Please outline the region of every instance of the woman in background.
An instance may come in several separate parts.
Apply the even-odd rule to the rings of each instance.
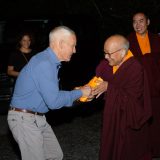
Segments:
[[[32,48],[33,44],[33,36],[29,33],[25,32],[27,33],[22,33],[18,38],[17,44],[16,46],[16,50],[11,53],[10,56],[8,64],[7,73],[7,74],[13,78],[13,82],[14,84],[17,77],[18,77],[19,73],[23,67],[27,64],[31,57],[34,55],[35,51],[34,52]]]

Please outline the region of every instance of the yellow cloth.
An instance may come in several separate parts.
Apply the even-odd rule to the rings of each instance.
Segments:
[[[99,85],[99,82],[102,82],[104,80],[100,77],[94,76],[88,83],[88,85],[92,88],[93,88]],[[82,96],[79,100],[82,102],[87,102],[88,98],[87,100],[87,97]]]
[[[124,61],[125,61],[134,55],[132,53],[129,49],[128,52],[125,57]],[[117,70],[118,70],[119,66],[113,66],[113,73],[114,75]]]
[[[147,53],[151,53],[150,43],[149,40],[148,35],[148,31],[144,37],[143,37],[140,35],[136,33],[137,39],[141,50],[143,55]]]

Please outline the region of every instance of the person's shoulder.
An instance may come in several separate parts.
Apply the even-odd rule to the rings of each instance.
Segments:
[[[15,57],[19,56],[21,52],[19,50],[15,49],[14,50],[10,52],[10,57]]]
[[[148,33],[150,37],[157,38],[155,39],[160,39],[160,35],[157,33],[153,33],[149,31]]]
[[[37,57],[44,55],[45,55],[46,51],[46,49],[40,51],[34,50],[32,51],[35,55]]]
[[[143,65],[136,59],[138,58],[135,58],[134,56],[129,59],[132,66],[132,67],[136,69],[137,68],[143,68]]]
[[[30,61],[31,61],[31,63],[38,65],[44,64],[45,62],[45,64],[49,62],[48,59],[47,53],[46,49],[44,50],[39,52],[32,57]]]
[[[141,75],[144,71],[144,66],[134,57],[129,58],[124,64],[123,69],[123,70],[126,76],[129,76],[133,78],[134,77]]]
[[[102,59],[99,63],[96,68],[96,70],[101,70],[106,69],[112,67],[108,64],[110,63],[105,59]]]

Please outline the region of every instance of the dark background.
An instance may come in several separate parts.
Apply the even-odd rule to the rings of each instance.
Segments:
[[[156,33],[160,32],[160,0],[0,0],[0,105],[1,131],[6,132],[4,136],[0,134],[1,145],[0,146],[1,154],[0,159],[7,159],[4,155],[6,154],[9,159],[14,159],[14,156],[17,151],[14,153],[10,151],[10,147],[16,150],[18,148],[14,142],[12,147],[8,141],[14,141],[12,137],[8,136],[6,116],[10,101],[10,90],[13,86],[10,86],[10,80],[5,76],[9,56],[12,50],[15,48],[16,38],[19,33],[26,30],[31,31],[35,37],[35,48],[39,51],[48,46],[48,35],[50,30],[54,27],[60,25],[65,25],[71,28],[76,32],[78,41],[77,42],[77,53],[73,55],[72,60],[68,63],[63,63],[63,66],[61,70],[61,88],[70,90],[76,86],[82,85],[88,82],[94,75],[95,69],[101,58],[103,58],[103,44],[105,39],[112,34],[119,33],[125,35],[129,34],[132,30],[132,14],[137,11],[144,11],[149,17],[151,21],[149,28],[152,32]],[[98,150],[99,144],[99,128],[101,124],[101,115],[95,117],[91,120],[93,113],[97,113],[103,109],[103,102],[101,99],[90,101],[92,102],[81,104],[74,104],[74,107],[68,108],[64,107],[58,110],[53,110],[46,115],[48,122],[54,127],[61,144],[64,149],[65,157],[73,155],[79,155],[81,159],[86,159],[90,156],[93,160],[93,157]],[[78,123],[73,121],[75,117],[79,119]],[[90,144],[87,149],[86,144]],[[69,123],[69,126],[64,126]]]
[[[70,89],[76,86],[81,85],[87,82],[94,74],[95,68],[98,63],[103,56],[103,44],[105,39],[112,34],[119,33],[125,35],[129,34],[132,30],[132,16],[134,12],[139,11],[144,11],[149,17],[151,21],[150,30],[155,33],[160,32],[160,0],[112,0],[26,0],[28,1],[20,0],[0,0],[0,11],[0,73],[5,72],[7,67],[8,59],[10,52],[14,49],[16,37],[21,31],[25,30],[29,30],[34,34],[35,38],[35,48],[39,51],[43,49],[48,46],[48,34],[51,29],[56,26],[61,25],[65,25],[71,28],[76,32],[78,41],[77,44],[77,53],[72,58],[71,62],[63,64],[63,67],[61,72],[62,78],[62,84],[65,89]]]

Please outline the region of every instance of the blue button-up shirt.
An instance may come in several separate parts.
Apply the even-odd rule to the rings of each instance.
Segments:
[[[55,54],[51,49],[52,48],[48,48],[43,51],[33,56],[26,66],[22,69],[17,79],[15,87],[13,96],[10,105],[14,107],[19,108],[30,110],[36,112],[45,113],[49,111],[49,109],[56,109],[60,108],[64,106],[72,106],[72,105],[74,101],[82,96],[82,92],[81,90],[77,90],[67,91],[59,90],[59,83],[58,76],[57,76],[59,68],[57,67],[61,64],[60,62],[57,58]]]

